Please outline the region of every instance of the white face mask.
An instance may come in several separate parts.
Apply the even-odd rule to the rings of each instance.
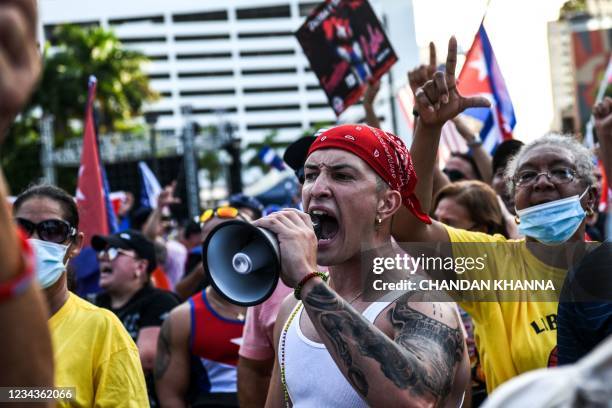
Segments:
[[[27,239],[34,251],[36,262],[36,271],[38,281],[42,288],[48,288],[57,282],[66,269],[64,261],[69,246],[36,239]]]

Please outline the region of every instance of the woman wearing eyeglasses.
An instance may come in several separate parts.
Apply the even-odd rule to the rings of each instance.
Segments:
[[[517,212],[518,229],[524,240],[509,240],[500,235],[493,235],[457,229],[435,221],[429,225],[418,222],[407,210],[396,216],[393,226],[393,234],[399,242],[451,242],[452,257],[485,257],[485,267],[481,273],[504,279],[515,280],[522,276],[565,276],[568,266],[552,262],[550,251],[556,252],[557,260],[567,261],[570,257],[569,246],[559,245],[568,242],[583,242],[585,233],[585,216],[594,208],[593,179],[593,166],[590,152],[571,136],[547,135],[523,146],[507,167],[506,174],[510,192],[513,196]],[[485,374],[488,392],[520,373],[556,364],[556,329],[557,301],[542,302],[535,298],[529,298],[536,301],[462,301],[459,305],[470,314],[475,324],[475,339]],[[467,108],[488,107],[490,102],[481,97],[465,98],[456,89],[455,69],[457,44],[453,37],[450,42],[445,72],[437,72],[416,94],[416,109],[419,115],[411,152],[419,181],[416,192],[424,210],[428,211],[431,201],[433,168],[442,126]]]
[[[67,290],[66,264],[79,253],[83,242],[83,234],[78,231],[79,215],[74,199],[63,190],[49,185],[39,185],[31,187],[18,196],[13,206],[15,220],[28,237],[36,257],[36,271],[38,282],[42,286],[50,310],[49,327],[51,332],[55,365],[55,385],[59,387],[75,387],[75,400],[59,402],[59,406],[84,407],[98,406],[103,407],[147,406],[148,402],[144,378],[136,346],[117,318],[111,312],[95,307]]]

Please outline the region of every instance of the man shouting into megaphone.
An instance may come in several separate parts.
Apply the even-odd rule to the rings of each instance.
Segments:
[[[253,223],[277,233],[281,255],[281,279],[296,291],[281,306],[275,330],[276,359],[266,406],[281,406],[289,403],[300,406],[460,406],[469,378],[469,364],[460,320],[454,303],[416,302],[410,292],[389,302],[366,302],[361,285],[361,247],[373,248],[391,244],[391,217],[403,204],[426,224],[431,222],[413,193],[417,180],[407,148],[398,136],[364,125],[341,125],[321,133],[311,145],[306,162],[302,197],[305,213],[288,208]],[[320,238],[315,236],[310,215],[317,216],[321,224]],[[317,271],[317,264],[329,267],[329,279]]]

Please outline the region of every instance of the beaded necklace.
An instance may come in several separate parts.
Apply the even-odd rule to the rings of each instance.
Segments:
[[[285,359],[286,339],[289,328],[292,322],[304,304],[300,301],[298,301],[291,314],[287,320],[283,328],[281,336],[281,342],[280,346],[281,350],[281,362],[280,366],[281,376],[281,384],[283,389],[283,393],[284,397],[285,407],[289,408],[289,397],[288,388],[286,380]],[[360,297],[363,292],[359,292],[349,303],[349,305]],[[299,325],[299,321],[297,324]]]

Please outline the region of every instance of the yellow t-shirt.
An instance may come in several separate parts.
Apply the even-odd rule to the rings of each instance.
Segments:
[[[487,392],[491,392],[504,382],[524,372],[556,364],[556,330],[557,302],[496,302],[475,301],[458,303],[474,320],[474,337],[486,379]],[[480,243],[492,243],[485,245],[452,245],[453,256],[478,257],[486,253],[486,265],[499,277],[514,278],[518,276],[527,276],[533,271],[538,271],[539,275],[557,275],[565,272],[544,264],[529,251],[523,241],[507,239],[500,235],[490,235],[447,227],[451,243],[475,242]],[[515,244],[504,245],[510,242]]]
[[[55,370],[55,386],[60,387],[76,387],[76,400],[59,402],[58,407],[149,407],[145,381],[137,347],[117,317],[111,312],[97,307],[71,293],[67,301],[48,321],[53,343]]]

